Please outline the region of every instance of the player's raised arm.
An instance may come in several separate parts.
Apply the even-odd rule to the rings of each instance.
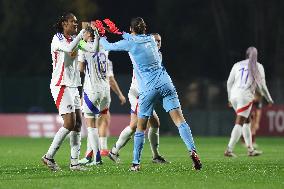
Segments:
[[[74,38],[72,42],[68,43],[62,43],[61,41],[63,36],[60,34],[59,33],[54,36],[53,41],[54,46],[52,48],[55,50],[57,50],[65,52],[70,53],[76,48],[83,36],[83,34],[85,31],[85,29],[82,29],[78,35]]]
[[[109,43],[106,38],[107,37],[101,37],[100,39],[100,43],[103,47],[105,50],[110,51],[129,51],[130,49],[130,45],[128,41],[129,40],[121,40],[117,42],[113,43]]]
[[[86,32],[85,32],[83,36],[83,40],[80,41],[79,45],[79,49],[93,53],[95,53],[99,51],[99,36],[96,28],[94,27],[89,26],[85,26],[84,21],[82,24],[82,28],[84,28]],[[94,42],[92,43],[86,43],[90,40]]]

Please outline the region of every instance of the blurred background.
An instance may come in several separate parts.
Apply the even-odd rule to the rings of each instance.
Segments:
[[[52,98],[49,87],[52,69],[50,45],[54,32],[52,26],[63,12],[71,11],[75,14],[79,22],[98,19],[111,18],[122,31],[129,31],[130,18],[139,16],[144,18],[147,25],[148,33],[156,32],[160,34],[162,38],[163,63],[174,81],[181,101],[184,113],[193,129],[194,134],[215,136],[220,135],[229,135],[234,124],[234,113],[227,105],[226,81],[233,64],[245,58],[246,47],[253,46],[257,47],[259,54],[258,60],[265,67],[267,84],[276,105],[267,109],[265,105],[259,133],[263,135],[284,135],[284,90],[284,1],[278,0],[207,0],[203,1],[195,0],[146,0],[139,2],[127,0],[122,1],[82,0],[50,0],[46,1],[28,0],[0,0],[0,52],[1,56],[0,67],[0,136],[16,135],[16,130],[20,127],[42,131],[42,128],[51,131],[50,127],[41,125],[53,125],[57,118],[48,119],[45,115],[56,115],[57,111]],[[125,96],[126,96],[131,82],[132,66],[127,53],[110,53],[110,58],[113,62],[115,76]],[[122,128],[128,124],[129,103],[120,107],[118,98],[112,94],[111,113],[124,120],[120,122],[112,121],[112,127]],[[163,109],[158,104],[157,111],[161,119],[161,132],[165,134],[177,134],[176,129]],[[110,41],[120,40],[120,36],[111,36]],[[26,116],[34,116],[32,119]],[[10,128],[9,132],[4,129]]]

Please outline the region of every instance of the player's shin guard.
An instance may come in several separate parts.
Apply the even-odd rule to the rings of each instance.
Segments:
[[[242,128],[242,132],[244,139],[244,140],[249,151],[252,151],[253,149],[252,140],[252,136],[251,132],[250,123],[245,123],[247,124],[244,124]]]
[[[228,148],[227,150],[230,152],[232,152],[235,145],[239,140],[242,134],[242,126],[238,124],[236,124],[233,129],[231,133],[231,137],[229,141]]]
[[[150,127],[148,133],[148,137],[150,144],[151,149],[153,157],[154,158],[158,157],[159,155],[158,146],[159,148],[159,128],[154,128]]]
[[[133,133],[133,132],[130,126],[127,126],[120,134],[120,135],[115,145],[112,149],[111,152],[115,154],[119,154],[118,153],[122,147],[126,145],[126,143],[130,140]]]
[[[50,159],[53,159],[54,156],[58,150],[60,146],[65,138],[70,132],[69,130],[64,127],[62,127],[57,131],[56,135],[55,135],[51,145],[50,146],[48,152],[46,153],[46,157]]]
[[[78,163],[80,152],[81,139],[81,135],[80,132],[75,131],[71,131],[70,134],[70,139],[71,155],[71,164],[73,165],[77,165]]]
[[[93,152],[93,155],[96,155],[99,150],[99,137],[98,130],[99,129],[95,128],[88,127],[87,129],[88,133],[88,137],[89,145],[90,145]]]
[[[193,138],[191,132],[189,125],[185,122],[181,123],[178,127],[179,133],[186,146],[189,151],[196,151],[196,149]]]
[[[145,136],[144,132],[142,132],[136,131],[134,137],[134,143],[133,158],[133,162],[131,163],[136,164],[140,164],[142,150],[145,142]]]
[[[88,159],[92,159],[93,155],[93,151],[91,146],[89,137],[87,135],[87,149],[85,155],[86,158]]]

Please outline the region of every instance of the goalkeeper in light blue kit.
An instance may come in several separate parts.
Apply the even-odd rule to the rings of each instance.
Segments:
[[[202,167],[201,162],[196,152],[196,148],[193,139],[190,128],[183,116],[177,93],[170,77],[163,66],[154,37],[150,35],[146,35],[146,24],[142,18],[138,17],[131,20],[131,24],[130,28],[131,34],[125,33],[122,34],[123,39],[115,43],[109,43],[104,36],[99,41],[106,51],[127,51],[131,59],[133,66],[135,75],[137,79],[139,91],[140,91],[138,103],[139,107],[137,129],[134,136],[134,140],[133,161],[130,170],[133,171],[140,171],[140,163],[142,151],[145,140],[145,132],[147,125],[148,118],[153,115],[154,105],[157,101],[162,101],[163,107],[170,115],[173,121],[178,128],[181,137],[190,153],[190,156],[193,162],[193,168],[199,171]]]

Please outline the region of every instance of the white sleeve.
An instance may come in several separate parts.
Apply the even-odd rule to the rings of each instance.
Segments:
[[[264,96],[268,103],[273,103],[273,101],[267,87],[265,78],[265,74],[264,67],[260,64],[258,64],[258,68],[261,76],[261,82],[260,91],[262,95],[263,96]]]
[[[78,50],[78,62],[85,62],[85,58],[84,51],[82,50]]]
[[[227,81],[227,87],[228,99],[230,102],[231,93],[231,89],[234,83],[235,77],[235,67],[237,66],[234,65],[231,71]]]
[[[111,77],[114,76],[113,70],[113,66],[112,61],[111,62],[108,58],[108,66],[107,77]]]
[[[70,53],[76,48],[83,35],[83,34],[85,31],[86,30],[82,29],[79,34],[75,37],[71,43],[67,44],[68,43],[63,43],[61,38],[57,34],[53,37],[52,44],[52,50],[55,51],[57,50],[65,52]],[[62,35],[61,37],[63,37]]]

